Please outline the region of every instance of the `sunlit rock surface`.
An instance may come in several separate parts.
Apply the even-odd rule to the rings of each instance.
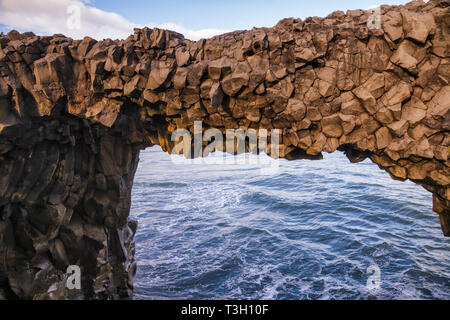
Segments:
[[[434,210],[438,213],[444,234],[450,236],[450,182],[449,155],[450,104],[449,1],[424,2],[415,1],[403,6],[381,6],[381,29],[368,29],[369,11],[357,10],[331,13],[327,18],[284,19],[274,27],[232,32],[209,39],[193,42],[174,32],[157,29],[138,29],[126,40],[73,40],[62,35],[47,37],[13,31],[0,39],[0,257],[0,296],[8,298],[47,299],[76,298],[115,298],[131,296],[136,265],[134,259],[134,234],[138,223],[128,219],[133,179],[141,149],[158,144],[167,152],[172,151],[171,133],[179,127],[193,131],[193,121],[203,121],[203,129],[214,127],[223,131],[234,128],[282,129],[280,156],[292,160],[302,158],[320,159],[322,152],[345,151],[350,161],[357,162],[369,158],[396,179],[414,181],[433,193]],[[81,265],[82,290],[66,290],[67,265]]]

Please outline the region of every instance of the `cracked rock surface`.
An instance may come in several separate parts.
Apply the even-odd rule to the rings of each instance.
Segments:
[[[335,12],[324,18],[283,19],[275,27],[238,31],[194,42],[173,31],[146,28],[138,29],[125,40],[73,40],[62,35],[41,36],[13,31],[0,37],[0,297],[30,299],[111,299],[131,296],[136,265],[134,258],[134,239],[137,223],[129,219],[132,185],[141,149],[158,144],[168,153],[175,147],[170,135],[179,127],[193,131],[194,121],[203,121],[203,129],[280,129],[282,133],[280,156],[289,159],[320,159],[322,152],[344,151],[352,163],[369,158],[396,179],[411,180],[433,193],[433,209],[438,213],[444,235],[450,236],[450,2],[441,0],[425,2],[414,1],[402,6],[381,6],[381,29],[368,29],[367,22],[371,13],[363,10]],[[81,265],[82,290],[68,290],[66,270],[69,265]]]

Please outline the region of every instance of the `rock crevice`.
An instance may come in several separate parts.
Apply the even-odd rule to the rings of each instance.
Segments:
[[[344,151],[352,163],[369,158],[396,179],[414,181],[433,193],[433,208],[438,214],[444,234],[450,236],[450,51],[450,6],[448,1],[434,0],[427,3],[415,1],[403,6],[381,6],[381,29],[368,28],[367,23],[372,13],[361,10],[335,12],[324,18],[284,19],[274,27],[234,32],[194,42],[173,31],[146,28],[138,29],[125,40],[73,40],[62,35],[42,36],[12,31],[0,39],[0,297],[35,299],[73,298],[116,298],[130,296],[136,268],[133,239],[137,223],[129,219],[132,183],[141,149],[158,144],[169,153],[173,148],[172,131],[183,128],[193,132],[194,121],[202,121],[205,129],[278,129],[282,131],[280,156],[292,160],[305,158],[320,159],[322,152]],[[67,290],[66,267],[80,264],[82,272],[82,290]]]

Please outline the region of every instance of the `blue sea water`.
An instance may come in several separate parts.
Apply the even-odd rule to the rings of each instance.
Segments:
[[[352,165],[342,153],[325,154],[322,161],[299,160],[291,162],[280,160],[278,170],[267,175],[256,165],[177,164],[157,146],[142,151],[133,189],[131,214],[139,223],[136,239],[137,274],[135,280],[135,299],[450,299],[450,239],[443,236],[436,213],[432,212],[432,195],[420,186],[407,182],[395,181],[369,160]],[[367,286],[368,280],[375,278],[375,286]],[[379,275],[367,269],[371,266],[379,271]]]

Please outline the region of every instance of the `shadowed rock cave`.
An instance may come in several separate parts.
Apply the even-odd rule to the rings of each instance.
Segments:
[[[281,129],[279,156],[289,159],[320,159],[322,152],[343,151],[353,163],[369,158],[394,179],[414,181],[433,193],[433,208],[438,214],[444,235],[450,236],[450,181],[449,177],[450,113],[449,2],[436,0],[425,3],[415,1],[403,6],[381,6],[382,29],[368,29],[367,22],[371,13],[361,10],[331,13],[327,18],[284,19],[274,27],[234,32],[195,42],[187,40],[175,32],[157,29],[137,29],[127,40],[73,40],[62,35],[41,36],[13,31],[0,39],[0,297],[15,299],[111,299],[131,296],[136,265],[134,258],[134,237],[138,223],[129,219],[132,184],[141,149],[159,144],[166,153],[173,149],[172,132],[182,128],[194,132],[193,121],[202,121],[204,129],[217,128],[224,133],[226,129]],[[66,269],[68,265],[80,265],[82,272],[82,290],[68,290]]]

